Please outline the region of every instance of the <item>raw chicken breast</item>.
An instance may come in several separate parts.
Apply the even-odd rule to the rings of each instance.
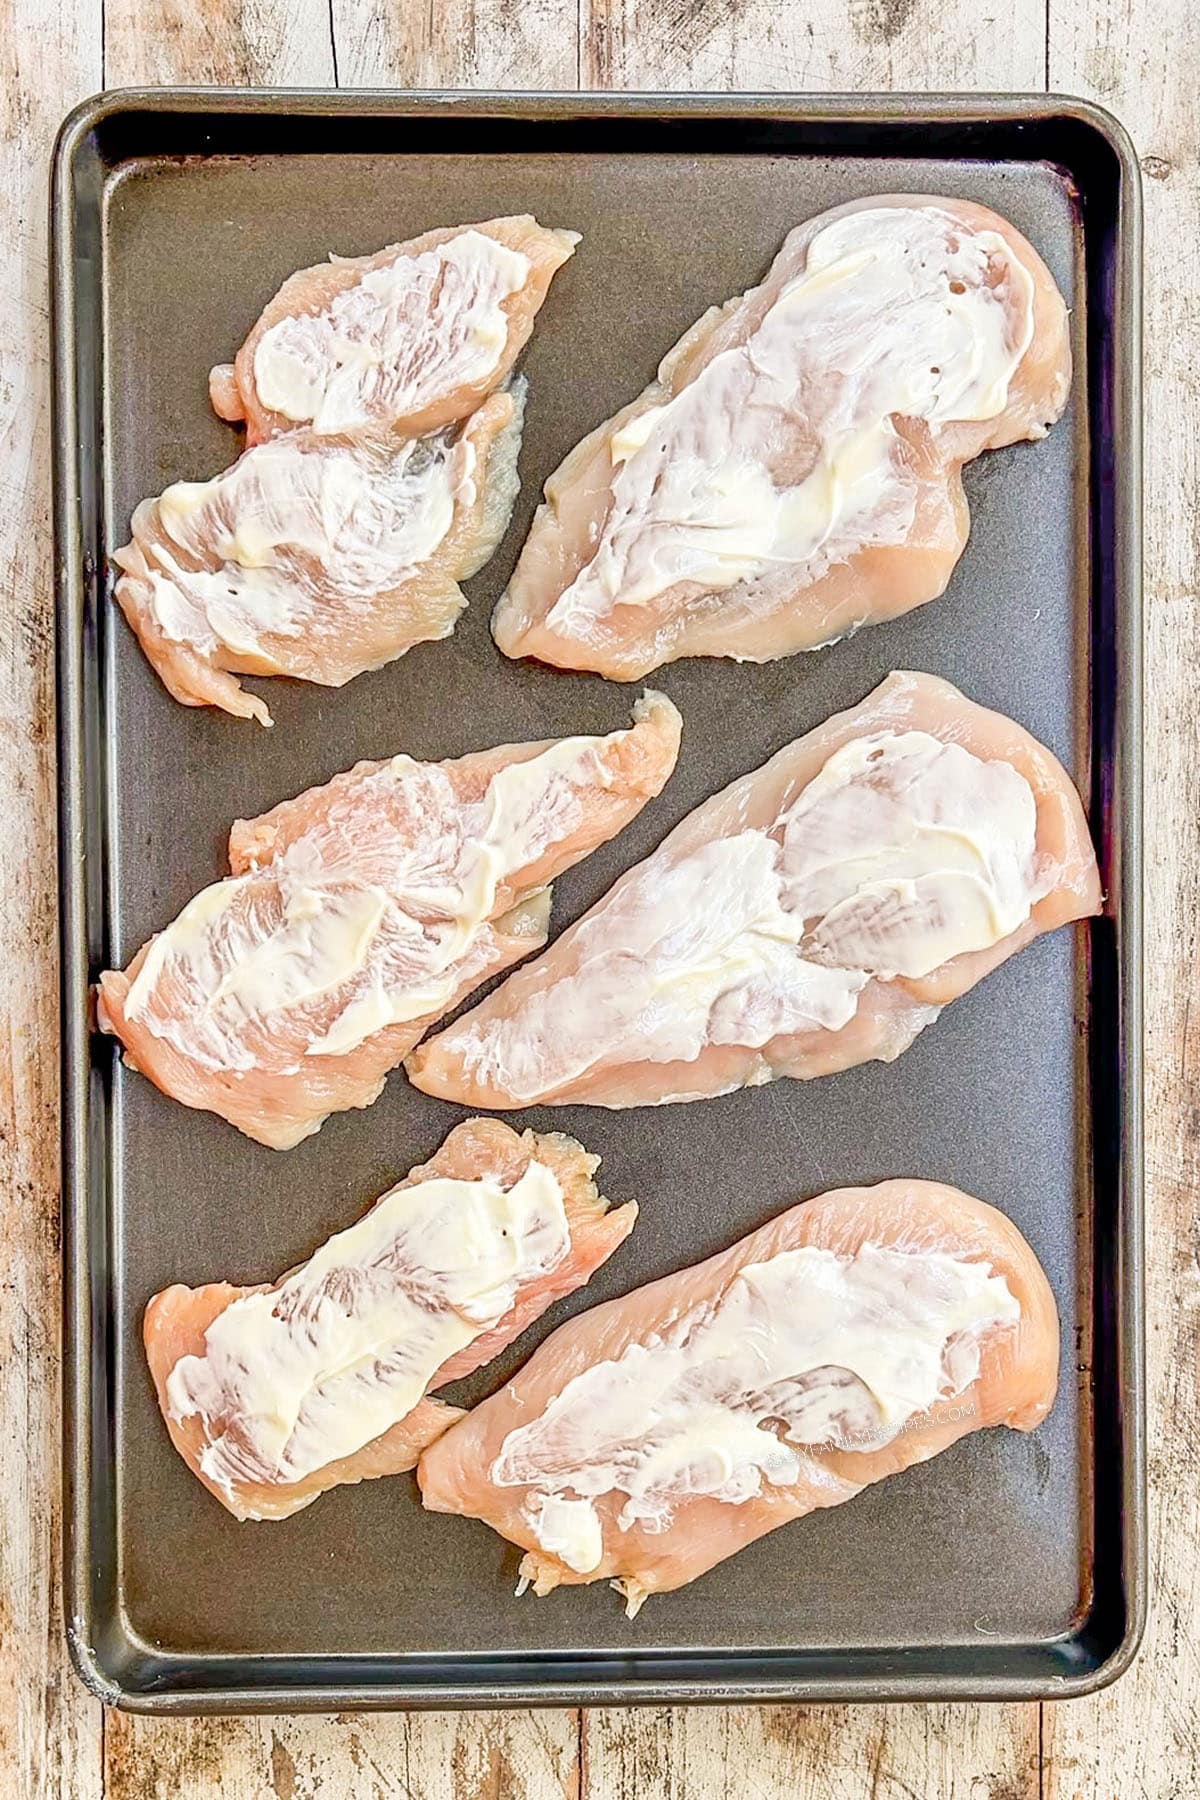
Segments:
[[[414,437],[466,419],[506,378],[526,341],[555,274],[575,251],[578,233],[544,229],[530,215],[434,230],[362,258],[337,258],[291,275],[265,309],[232,363],[213,369],[209,389],[216,413],[229,421],[246,421],[249,445],[303,424],[322,434],[341,434],[369,426],[392,428]]]
[[[457,584],[488,561],[506,528],[518,488],[517,467],[524,389],[489,397],[458,434],[412,440],[374,432],[339,438],[301,429],[257,445],[213,481],[173,483],[160,498],[143,501],[132,516],[133,542],[113,555],[122,572],[115,595],[147,656],[174,697],[187,705],[212,705],[271,724],[266,704],[242,689],[236,674],[288,675],[334,688],[403,654],[415,644],[449,635],[466,600]]]
[[[1057,1310],[1044,1272],[1017,1228],[998,1211],[952,1188],[912,1178],[833,1192],[793,1208],[720,1255],[583,1313],[554,1332],[508,1384],[436,1440],[420,1459],[418,1476],[426,1508],[481,1519],[524,1550],[520,1579],[542,1595],[557,1586],[608,1578],[624,1593],[631,1616],[650,1594],[679,1588],[773,1529],[931,1457],[971,1431],[1002,1424],[1030,1431],[1048,1414],[1055,1397],[1059,1359]]]
[[[1071,380],[1066,308],[1047,269],[1027,241],[1001,217],[966,200],[886,195],[854,202],[816,217],[789,235],[762,285],[703,316],[665,357],[656,380],[640,397],[585,438],[552,476],[512,580],[494,615],[493,632],[503,652],[630,681],[679,656],[724,656],[757,663],[826,644],[863,625],[896,616],[941,594],[965,545],[970,521],[960,479],[962,464],[987,449],[1042,436],[1063,410]]]
[[[98,1022],[121,1038],[128,1062],[184,1104],[216,1112],[265,1145],[286,1149],[316,1130],[330,1112],[371,1104],[389,1073],[432,1023],[486,979],[546,942],[552,879],[620,831],[664,785],[678,757],[681,718],[665,696],[650,693],[637,704],[634,726],[608,735],[506,746],[434,764],[402,756],[359,766],[253,820],[236,822],[230,838],[230,876],[201,892],[168,928],[141,949],[124,972],[101,976]]]
[[[410,1078],[428,1093],[485,1109],[578,1102],[620,1107],[698,1099],[784,1076],[811,1078],[871,1060],[894,1060],[945,1005],[1042,932],[1099,911],[1100,881],[1080,799],[1058,761],[1019,725],[966,699],[947,682],[925,674],[894,673],[857,707],[837,715],[698,808],[545,953],[408,1058]]]
[[[471,1120],[456,1127],[433,1158],[381,1197],[369,1213],[272,1286],[173,1286],[151,1299],[144,1320],[145,1346],[161,1409],[176,1448],[197,1477],[239,1519],[280,1519],[306,1506],[328,1488],[410,1469],[424,1447],[462,1413],[425,1393],[484,1365],[559,1298],[583,1285],[631,1231],[638,1209],[631,1203],[609,1213],[591,1177],[599,1162],[568,1136],[515,1133],[496,1120]]]

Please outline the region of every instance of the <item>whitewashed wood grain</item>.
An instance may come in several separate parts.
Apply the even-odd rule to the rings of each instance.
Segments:
[[[576,87],[581,43],[577,0],[399,0],[331,0],[338,62],[338,79],[341,86],[382,86],[523,89]]]
[[[55,784],[53,734],[53,557],[50,543],[47,312],[47,163],[55,129],[67,106],[101,84],[100,16],[93,0],[65,0],[50,12],[27,6],[0,12],[0,554],[5,594],[0,614],[0,1214],[0,1795],[89,1800],[100,1792],[100,1712],[69,1673],[61,1628],[58,1554],[60,1534],[58,1364],[59,1359],[57,977],[55,946]]]
[[[105,82],[108,87],[133,84],[278,85],[330,85],[334,79],[333,46],[328,0],[79,0],[100,12],[104,22]],[[36,14],[40,0],[14,0]]]
[[[807,0],[802,4],[764,0],[582,0],[581,86],[592,87],[736,90],[1006,89],[1041,88],[1044,84],[1045,0],[956,4],[954,0]]]
[[[1146,978],[1149,1439],[1152,1610],[1144,1653],[1124,1681],[1094,1699],[1045,1710],[1046,1800],[1188,1800],[1200,1791],[1200,1636],[1200,1456],[1196,1427],[1200,1406],[1200,1011],[1197,1001],[1200,870],[1200,709],[1196,704],[1200,657],[1200,436],[1197,411],[1200,361],[1200,33],[1145,0],[1094,0],[1086,7],[1055,0],[1050,13],[1050,79],[1056,87],[1092,96],[1122,116],[1142,154],[1146,219],[1146,603],[1147,607]]]
[[[467,1714],[355,1715],[340,1717],[148,1722],[110,1714],[106,1725],[106,1800],[304,1800],[579,1800],[577,1714],[519,1712],[506,1715]]]

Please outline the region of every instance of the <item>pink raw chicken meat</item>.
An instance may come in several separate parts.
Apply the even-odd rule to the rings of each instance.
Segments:
[[[897,616],[942,594],[966,543],[970,520],[961,482],[962,465],[986,450],[1043,436],[1063,410],[1071,383],[1065,302],[1041,259],[1013,225],[982,206],[961,199],[891,195],[860,200],[820,215],[790,233],[762,285],[704,314],[662,361],[657,379],[639,397],[583,439],[553,475],[492,628],[504,653],[631,681],[680,656],[720,656],[758,663],[824,645],[862,626]]]
[[[521,1581],[543,1594],[556,1587],[608,1579],[625,1595],[630,1614],[650,1595],[680,1588],[763,1535],[812,1511],[849,1501],[868,1486],[933,1457],[967,1433],[1001,1424],[1025,1432],[1037,1426],[1053,1406],[1060,1361],[1055,1300],[1033,1250],[1005,1215],[958,1190],[920,1179],[834,1191],[790,1210],[717,1256],[589,1310],[559,1327],[506,1386],[439,1437],[422,1455],[417,1474],[426,1508],[482,1520],[522,1550]]]
[[[464,1302],[457,1289],[470,1274],[470,1241],[453,1214],[473,1197],[460,1188],[435,1198],[426,1216],[399,1216],[380,1232],[370,1260],[352,1260],[353,1230],[324,1248],[343,1248],[326,1269],[307,1262],[272,1286],[238,1287],[221,1281],[193,1289],[174,1285],[151,1299],[144,1318],[145,1347],[161,1410],[176,1448],[194,1473],[236,1518],[281,1519],[306,1506],[328,1488],[410,1470],[427,1444],[463,1413],[428,1396],[405,1403],[420,1372],[421,1332],[412,1329],[412,1298],[444,1319]],[[476,1119],[455,1127],[435,1156],[379,1199],[368,1220],[424,1182],[485,1183],[511,1192],[536,1161],[557,1183],[562,1211],[547,1241],[545,1221],[533,1220],[526,1265],[514,1271],[490,1308],[457,1335],[467,1341],[428,1374],[427,1388],[445,1386],[489,1362],[559,1298],[583,1285],[624,1240],[637,1218],[634,1203],[609,1211],[592,1178],[598,1161],[565,1135],[515,1134],[498,1121]],[[215,1341],[206,1357],[206,1335],[233,1304],[247,1296],[279,1294],[269,1322],[268,1354],[301,1360],[314,1342],[318,1351],[305,1366],[291,1434],[275,1458],[263,1447],[255,1420],[237,1405],[239,1370]],[[366,1394],[332,1385],[346,1372],[334,1352],[346,1355],[342,1337],[354,1331],[355,1309],[383,1314],[383,1335],[359,1370]],[[326,1462],[312,1442],[322,1381],[330,1384],[324,1404],[334,1404],[334,1441],[339,1448],[355,1436],[352,1418],[392,1417],[384,1430]],[[430,1261],[431,1229],[447,1229],[450,1253],[442,1261]],[[204,1399],[206,1411],[180,1407],[181,1394]],[[494,1230],[510,1224],[502,1213]],[[306,1465],[299,1476],[288,1462]]]
[[[503,746],[434,764],[402,756],[354,768],[253,820],[236,822],[230,837],[230,876],[198,894],[170,927],[141,948],[125,971],[102,974],[98,1007],[100,1025],[120,1036],[129,1063],[182,1103],[216,1112],[262,1144],[287,1149],[318,1128],[328,1113],[372,1104],[393,1069],[431,1024],[486,979],[545,943],[553,879],[622,829],[666,783],[678,755],[681,720],[669,699],[649,692],[636,706],[633,726],[607,735]]]
[[[379,432],[327,438],[307,427],[261,443],[213,481],[173,483],[159,498],[142,501],[132,517],[132,542],[113,554],[121,573],[114,594],[147,657],[172,695],[186,705],[210,705],[271,725],[266,703],[243,689],[236,675],[287,676],[335,688],[404,654],[416,644],[449,636],[466,601],[459,584],[490,559],[507,525],[518,488],[517,467],[524,393],[520,382],[513,391],[490,395],[457,435],[414,441]]]
[[[214,367],[209,381],[214,410],[227,421],[245,421],[250,446],[302,424],[328,434],[379,426],[416,437],[466,419],[507,377],[529,336],[554,275],[573,254],[579,234],[540,226],[532,216],[523,215],[434,230],[366,256],[331,260],[291,275],[267,305],[231,364]]]
[[[1080,798],[1056,758],[1014,721],[975,704],[939,677],[894,673],[858,706],[836,715],[700,806],[542,955],[408,1057],[409,1078],[426,1092],[476,1108],[585,1103],[617,1108],[698,1099],[786,1076],[806,1079],[901,1054],[945,1006],[1042,933],[1099,911],[1102,891]]]

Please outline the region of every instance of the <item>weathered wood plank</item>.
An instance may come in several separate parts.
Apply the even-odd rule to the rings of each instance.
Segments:
[[[1149,1427],[1152,1609],[1145,1647],[1133,1671],[1115,1687],[1089,1701],[1045,1709],[1046,1800],[1089,1800],[1092,1795],[1181,1800],[1195,1793],[1200,1759],[1200,1650],[1194,1626],[1200,1599],[1200,1459],[1194,1426],[1200,1404],[1200,1280],[1196,1269],[1200,1221],[1200,1008],[1196,1008],[1200,821],[1195,802],[1200,736],[1195,694],[1200,657],[1200,460],[1195,399],[1200,378],[1200,133],[1195,97],[1200,78],[1200,45],[1177,13],[1175,28],[1145,0],[1053,0],[1050,18],[1050,77],[1055,88],[1086,94],[1117,112],[1136,138],[1146,179],[1146,601],[1147,607],[1146,982]]]
[[[590,0],[582,0],[582,87],[814,91],[928,88],[933,90],[1039,88],[1044,85],[1044,0],[1016,0],[1012,6],[959,6],[931,0],[813,0],[805,4],[779,4],[779,0]]]
[[[66,107],[101,84],[101,47],[96,0],[67,0],[50,10],[22,0],[0,22],[0,319],[0,566],[5,572],[5,603],[0,613],[0,951],[5,986],[0,1006],[0,1234],[5,1248],[0,1311],[0,1794],[86,1800],[100,1792],[100,1712],[68,1670],[60,1613],[58,1120],[52,548],[50,543],[47,306],[46,169],[54,132]]]
[[[584,1800],[783,1800],[947,1800],[1035,1800],[1039,1793],[1037,1707],[992,1708],[928,1707],[666,1709],[655,1712],[588,1711],[584,1716]]]
[[[332,0],[339,83],[344,86],[376,86],[526,89],[576,87],[578,70],[579,26],[576,0],[411,0]]]
[[[146,1722],[110,1714],[106,1723],[107,1800],[254,1800],[519,1800],[578,1800],[578,1730],[574,1713],[356,1715],[331,1719],[283,1717],[262,1719]]]
[[[131,84],[328,85],[334,81],[333,47],[328,0],[87,0],[94,8],[103,5],[106,86]]]

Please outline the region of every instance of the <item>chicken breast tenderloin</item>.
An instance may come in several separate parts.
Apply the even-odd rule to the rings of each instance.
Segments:
[[[318,1129],[328,1113],[372,1104],[395,1066],[431,1024],[486,979],[546,942],[552,880],[622,829],[668,780],[679,750],[681,717],[665,696],[650,693],[637,704],[633,726],[602,736],[503,746],[443,762],[422,763],[403,755],[357,767],[232,829],[229,876],[205,889],[121,971],[108,971],[99,979],[98,1023],[121,1038],[129,1062],[180,1102],[217,1113],[263,1144],[286,1149]]]
[[[1071,378],[1066,306],[1045,265],[1013,225],[982,206],[961,199],[892,195],[855,201],[814,218],[790,233],[762,285],[706,313],[664,358],[657,379],[642,395],[585,438],[553,474],[492,629],[504,653],[630,681],[678,657],[717,656],[760,662],[824,645],[861,626],[898,615],[942,593],[967,540],[969,517],[960,479],[962,464],[988,449],[1043,435],[1065,406]]]
[[[172,1286],[151,1299],[144,1318],[144,1343],[162,1414],[176,1448],[194,1474],[239,1519],[281,1519],[302,1508],[332,1487],[412,1469],[422,1448],[462,1413],[426,1395],[488,1363],[556,1300],[581,1286],[624,1240],[637,1217],[634,1203],[609,1211],[592,1178],[599,1161],[563,1135],[516,1134],[497,1120],[472,1120],[455,1127],[434,1157],[380,1197],[369,1212],[270,1287]]]
[[[522,1549],[521,1582],[538,1593],[607,1578],[623,1593],[631,1616],[649,1595],[680,1588],[767,1533],[816,1509],[844,1503],[872,1484],[938,1454],[967,1433],[1002,1424],[1023,1432],[1036,1427],[1054,1404],[1059,1364],[1058,1318],[1051,1289],[1032,1249],[1005,1215],[958,1190],[923,1180],[892,1180],[871,1188],[845,1188],[797,1206],[711,1259],[591,1309],[555,1330],[504,1388],[450,1428],[422,1456],[417,1472],[426,1508],[482,1520]]]
[[[570,259],[580,238],[576,232],[544,228],[528,214],[439,229],[366,256],[331,260],[291,275],[262,312],[232,364],[215,367],[209,381],[214,410],[225,419],[246,424],[249,446],[302,425],[324,436],[380,427],[413,438],[465,420],[509,376],[557,271]]]
[[[286,676],[334,687],[396,658],[418,643],[448,636],[465,602],[458,583],[480,569],[496,550],[514,504],[526,384],[510,377],[555,273],[573,253],[578,234],[544,229],[529,216],[436,231],[368,256],[297,272],[271,301],[233,363],[213,371],[209,388],[219,414],[247,425],[247,449],[235,464],[209,481],[178,481],[134,510],[130,543],[115,551],[115,596],[147,657],[175,699],[272,723],[266,703],[243,689],[237,675]]]
[[[333,688],[401,656],[416,644],[449,636],[466,602],[459,584],[489,560],[506,529],[518,489],[517,466],[525,386],[519,381],[512,391],[489,396],[460,432],[416,440],[375,433],[334,439],[305,428],[262,442],[209,482],[175,482],[160,497],[143,501],[132,516],[132,542],[113,554],[121,573],[114,593],[145,654],[174,698],[189,706],[209,705],[271,725],[266,702],[243,689],[236,675],[288,676]]]

